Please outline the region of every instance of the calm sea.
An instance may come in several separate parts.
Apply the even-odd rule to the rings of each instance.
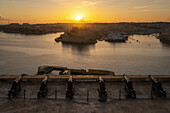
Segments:
[[[6,75],[26,73],[27,74],[36,74],[37,72],[38,66],[44,65],[48,65],[65,66],[69,68],[86,69],[98,69],[114,71],[117,74],[133,74],[131,75],[139,74],[143,75],[144,74],[157,74],[155,75],[161,74],[165,75],[166,74],[170,74],[170,45],[164,44],[159,41],[159,39],[156,39],[154,35],[137,35],[129,36],[127,43],[111,43],[103,41],[99,41],[98,43],[90,45],[66,44],[60,43],[62,42],[56,43],[54,40],[55,38],[60,36],[61,33],[42,35],[26,35],[14,34],[0,33],[0,75]]]

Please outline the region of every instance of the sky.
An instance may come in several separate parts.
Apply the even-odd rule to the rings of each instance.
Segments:
[[[12,23],[16,22],[23,23],[27,22],[32,23],[50,23],[65,22],[63,23],[72,22],[76,22],[76,16],[81,14],[83,22],[138,22],[170,22],[170,0],[0,0],[0,23]]]

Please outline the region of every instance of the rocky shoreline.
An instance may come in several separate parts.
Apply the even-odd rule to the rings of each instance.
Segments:
[[[21,24],[17,23],[12,23],[8,25],[0,25],[0,31],[6,33],[14,33],[28,35],[40,35],[52,33],[63,32],[65,33],[59,37],[55,39],[56,43],[60,41],[64,43],[72,43],[89,44],[93,44],[97,43],[97,40],[101,41],[106,39],[108,37],[106,37],[110,32],[115,33],[123,33],[127,35],[131,35],[135,34],[140,35],[149,35],[155,33],[161,34],[160,35],[160,41],[167,43],[169,43],[170,38],[169,29],[167,28],[170,28],[170,23],[163,22],[159,22],[155,23],[82,23],[84,24],[78,23],[67,23],[47,24],[31,24],[25,23]]]

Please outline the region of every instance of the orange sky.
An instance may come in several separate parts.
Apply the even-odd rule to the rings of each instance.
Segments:
[[[0,0],[0,23],[17,22],[24,23],[22,22],[37,23],[47,23],[68,22],[76,22],[75,19],[76,15],[82,15],[83,17],[84,22],[147,22],[166,21],[170,22],[170,0]]]

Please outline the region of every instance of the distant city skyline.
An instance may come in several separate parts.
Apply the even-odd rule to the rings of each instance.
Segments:
[[[0,24],[15,23],[56,23],[60,22],[64,23],[77,22],[99,22],[103,23],[118,22],[170,22],[170,0],[0,0]],[[78,14],[81,19],[76,19]]]

